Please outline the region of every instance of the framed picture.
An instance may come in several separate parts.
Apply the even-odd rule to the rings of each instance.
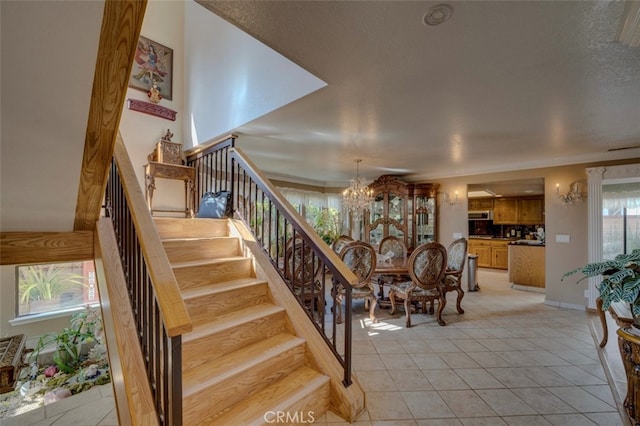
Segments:
[[[154,83],[162,98],[172,101],[173,56],[173,49],[169,48],[140,35],[137,45],[132,71],[128,83],[129,87],[147,92],[149,92]]]

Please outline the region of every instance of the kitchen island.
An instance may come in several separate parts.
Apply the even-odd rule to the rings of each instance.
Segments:
[[[543,242],[532,240],[519,240],[508,244],[509,253],[509,265],[508,269],[509,277],[509,281],[512,282],[515,289],[519,286],[531,287],[531,290],[543,290],[545,287],[545,247]]]

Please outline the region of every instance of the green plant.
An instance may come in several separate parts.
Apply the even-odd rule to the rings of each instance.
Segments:
[[[307,205],[308,216],[312,217],[313,221],[311,224],[314,229],[323,240],[329,245],[331,245],[339,235],[340,215],[339,210],[332,208],[324,208]]]
[[[36,345],[32,354],[32,360],[37,362],[39,356],[45,348],[54,343],[55,343],[55,350],[53,354],[53,358],[54,362],[60,370],[66,373],[71,373],[75,371],[80,367],[81,359],[81,345],[84,343],[91,343],[97,340],[101,334],[102,328],[102,323],[99,314],[95,309],[88,308],[73,315],[70,321],[70,327],[66,327],[61,331],[57,333],[48,333],[41,336]]]
[[[563,275],[562,279],[579,272],[585,275],[578,282],[586,278],[602,275],[603,279],[597,287],[601,299],[603,303],[602,309],[607,310],[612,303],[621,301],[629,303],[632,308],[632,312],[634,316],[640,316],[640,300],[638,296],[640,293],[640,249],[635,249],[629,254],[619,254],[612,260],[590,263],[568,272]]]
[[[59,296],[69,289],[78,286],[87,286],[82,275],[76,274],[69,272],[65,264],[51,264],[47,265],[33,265],[20,267],[19,271],[19,296],[21,304],[26,304],[31,301],[44,300],[52,300]]]

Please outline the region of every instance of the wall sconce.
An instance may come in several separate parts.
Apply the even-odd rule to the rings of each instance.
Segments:
[[[564,204],[573,204],[580,201],[584,200],[587,196],[581,192],[580,187],[580,183],[576,181],[570,185],[570,191],[564,194],[560,193],[560,184],[556,184],[556,197]]]
[[[458,197],[458,191],[455,191],[454,197],[453,198],[448,194],[450,193],[444,193],[444,197],[443,202],[449,205],[449,206],[453,206],[458,205],[460,201]]]

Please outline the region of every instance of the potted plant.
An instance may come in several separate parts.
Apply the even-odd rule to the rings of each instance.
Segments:
[[[102,326],[99,314],[93,309],[88,308],[73,315],[70,322],[70,327],[66,327],[58,333],[48,333],[40,337],[34,348],[32,359],[38,363],[38,357],[45,348],[55,343],[55,348],[53,354],[53,361],[60,370],[66,373],[72,373],[78,369],[81,361],[82,349],[82,344],[86,344],[94,343],[99,336]]]
[[[597,287],[602,303],[602,311],[608,310],[612,303],[619,302],[625,302],[630,304],[631,309],[634,319],[634,325],[640,329],[640,298],[638,297],[640,293],[640,249],[635,249],[629,254],[619,254],[612,260],[607,260],[587,264],[581,267],[568,272],[563,275],[562,279],[579,272],[584,275],[578,282],[586,278],[602,275],[603,279]]]

